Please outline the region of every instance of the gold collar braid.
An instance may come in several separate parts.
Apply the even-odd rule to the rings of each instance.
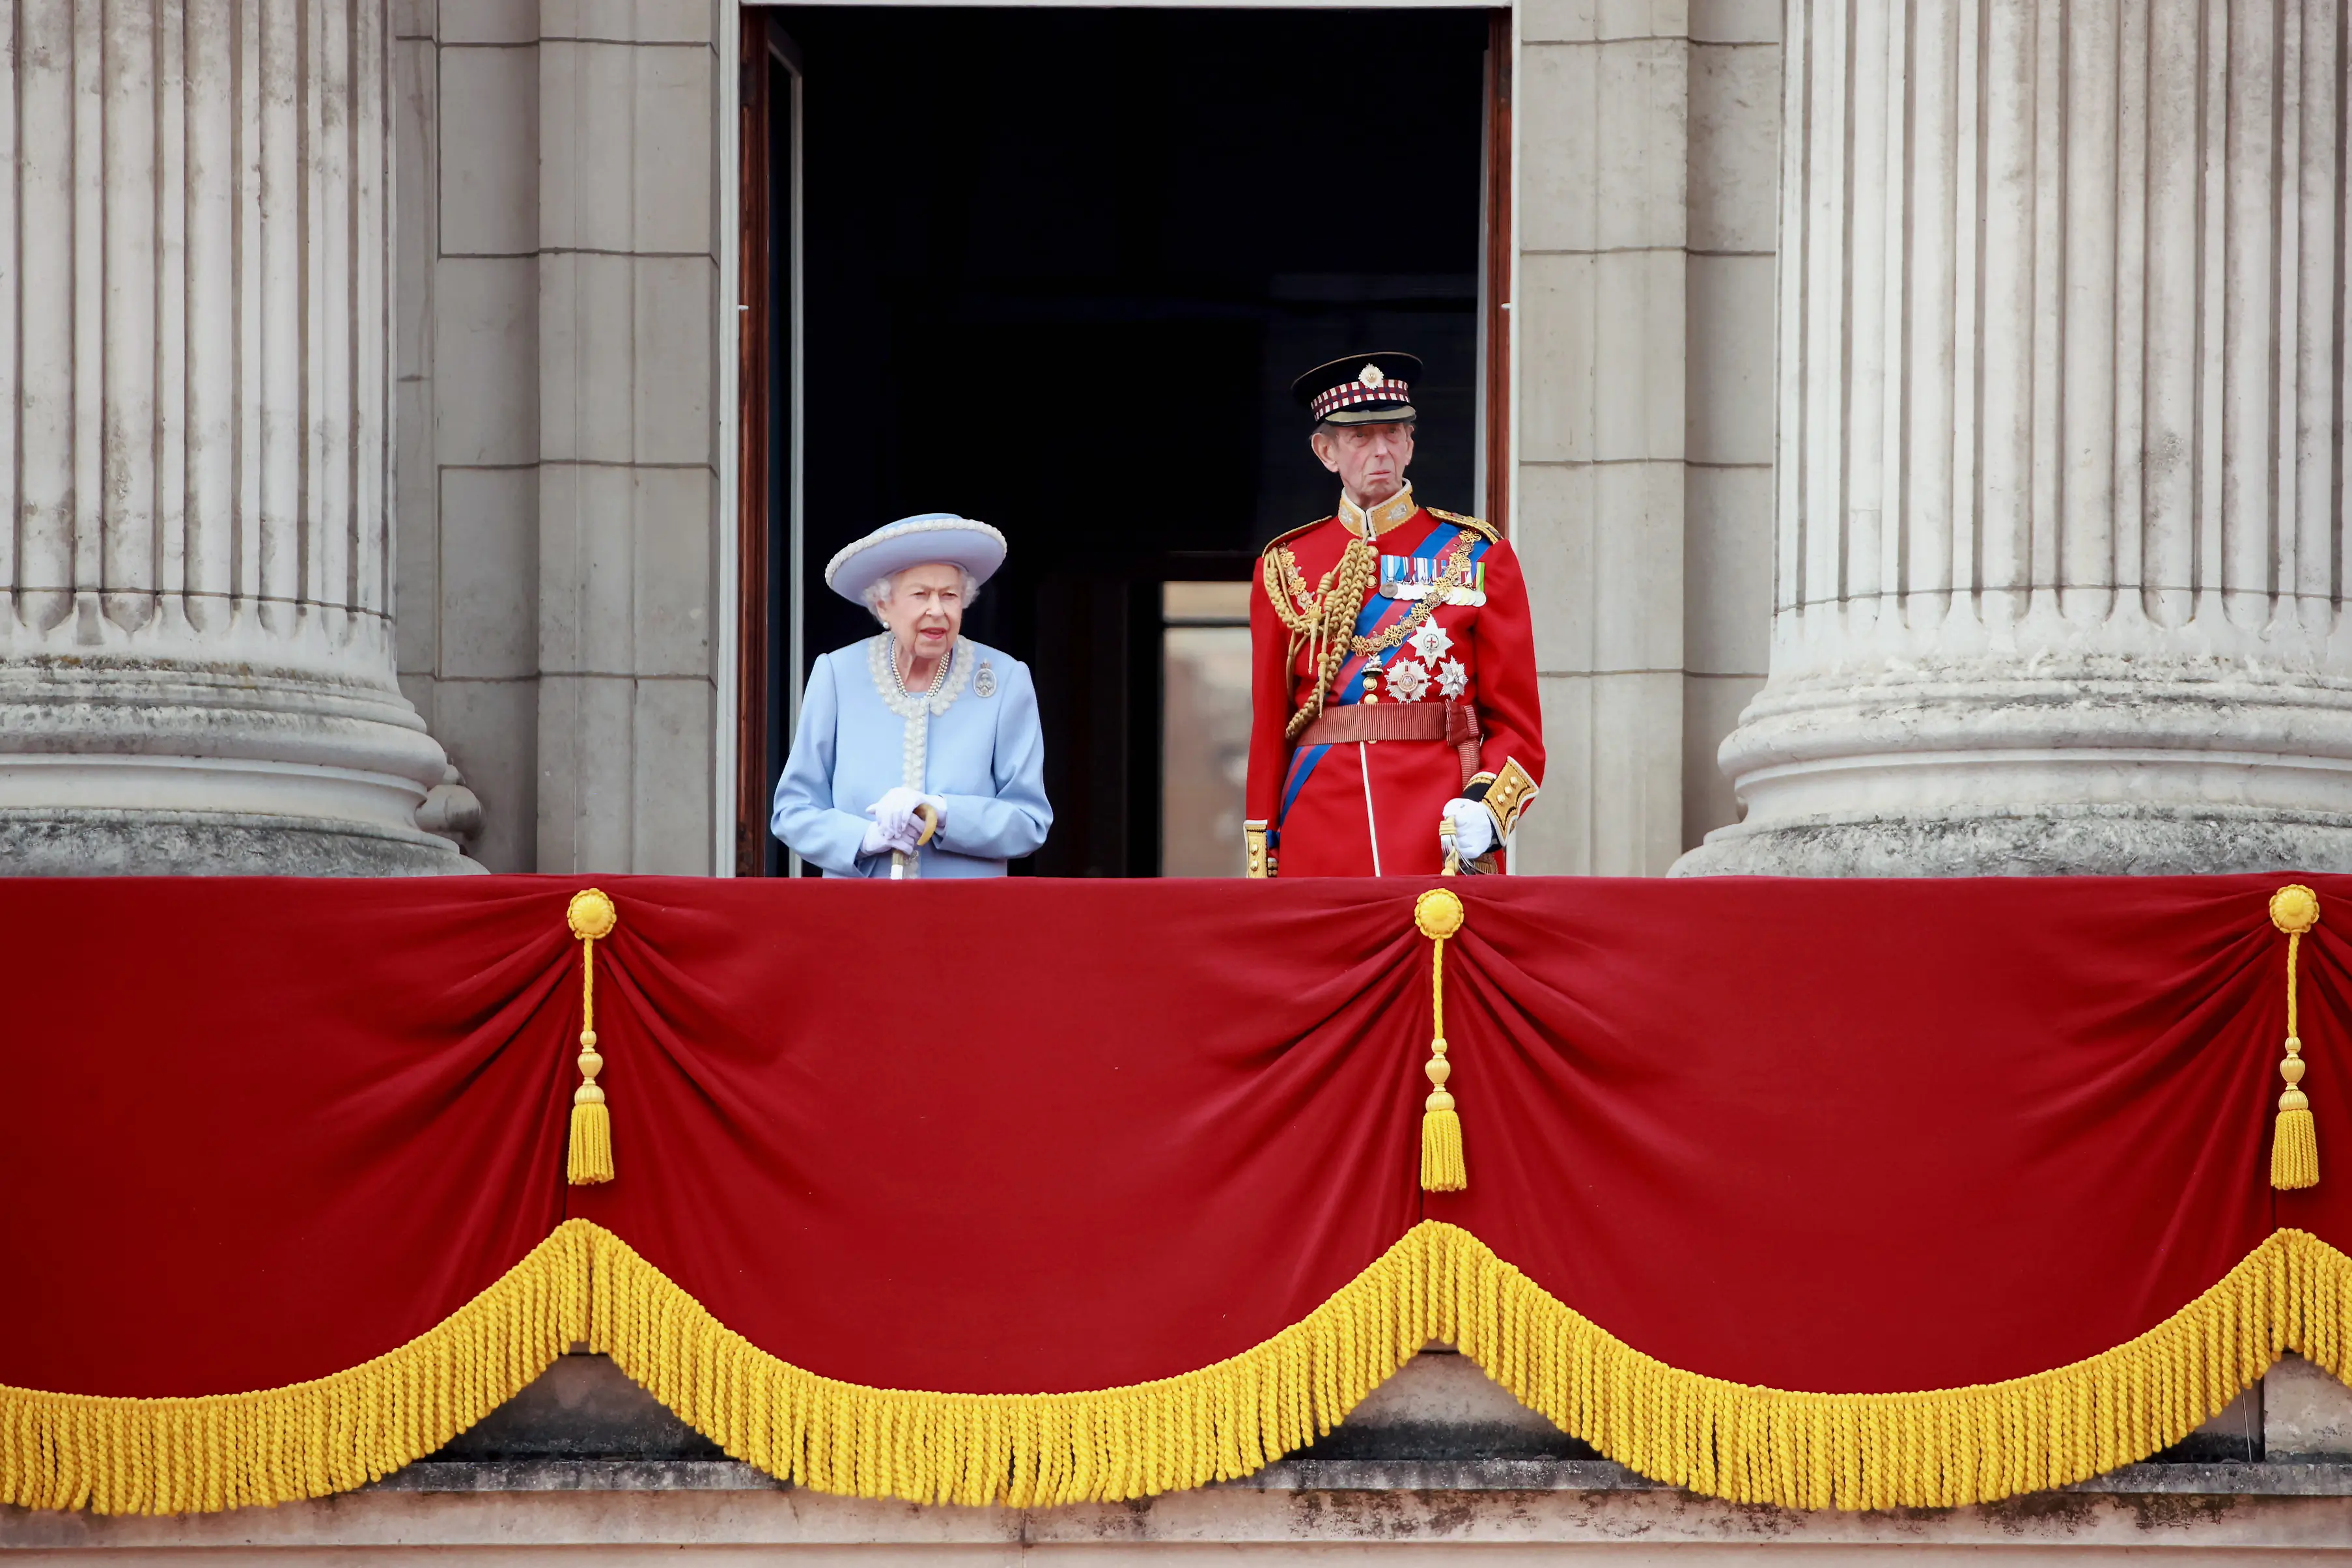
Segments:
[[[1352,534],[1375,539],[1406,521],[1420,509],[1410,482],[1405,482],[1393,496],[1367,509],[1360,507],[1342,492],[1336,516]]]

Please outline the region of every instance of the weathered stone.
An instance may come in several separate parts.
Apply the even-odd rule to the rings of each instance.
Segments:
[[[2337,236],[2344,173],[2342,40],[2334,0],[2199,13],[2152,5],[2124,26],[2112,6],[1997,7],[1974,21],[1950,2],[1859,8],[1801,0],[1788,10],[1779,310],[1776,618],[1769,682],[1719,752],[1747,813],[1678,863],[1678,871],[1861,875],[2352,869],[2352,642],[2342,637],[2343,277]]]
[[[662,1552],[663,1562],[741,1561],[746,1550],[996,1563],[1054,1552],[1095,1563],[1213,1550],[1221,1560],[1303,1564],[1384,1552],[1401,1561],[1447,1550],[1509,1558],[1580,1545],[1654,1560],[1682,1550],[1709,1561],[1884,1563],[1901,1551],[1975,1552],[2040,1563],[2056,1550],[2210,1562],[2352,1560],[2352,1465],[2137,1466],[2081,1487],[1974,1508],[1814,1513],[1719,1501],[1645,1482],[1610,1463],[1528,1460],[1442,1464],[1282,1464],[1247,1480],[1129,1502],[1033,1510],[935,1507],[815,1494],[726,1460],[651,1463],[544,1460],[518,1464],[418,1464],[367,1491],[323,1501],[174,1520],[0,1510],[0,1551],[112,1552],[143,1561],[172,1552],[205,1552],[209,1561],[343,1562],[404,1551],[554,1565],[588,1548],[614,1557]]]
[[[641,1462],[719,1458],[719,1447],[688,1426],[603,1354],[565,1354],[515,1397],[434,1455],[435,1461],[505,1461],[547,1458],[610,1458]]]
[[[2291,1354],[2283,1358],[2265,1377],[2263,1384],[2263,1422],[2266,1455],[2278,1458],[2352,1457],[2352,1389],[2303,1357]]]
[[[448,765],[394,679],[393,641],[392,221],[385,0],[330,0],[303,13],[251,0],[215,0],[200,16],[183,5],[25,7],[6,63],[15,179],[0,183],[0,259],[14,283],[0,309],[0,393],[16,410],[0,447],[0,874],[202,872],[407,873],[469,869],[454,842],[421,829],[415,816]]]
[[[1361,1402],[1330,1433],[1296,1456],[1300,1462],[1367,1461],[1464,1461],[1534,1458],[1589,1458],[1596,1457],[1590,1447],[1564,1434],[1549,1420],[1522,1405],[1471,1360],[1445,1348],[1433,1348],[1414,1357]]]
[[[1725,1507],[1643,1477],[1622,1465],[1600,1459],[1486,1458],[1443,1460],[1283,1460],[1243,1479],[1203,1489],[1284,1493],[1404,1492],[1475,1494],[1525,1492],[1659,1492],[1675,1494],[1699,1507]],[[422,1460],[387,1478],[372,1489],[415,1492],[657,1491],[775,1491],[791,1487],[751,1466],[727,1459],[588,1460],[545,1458],[499,1462]],[[2053,1492],[2039,1493],[1978,1510],[1904,1510],[1920,1515],[2021,1512],[2040,1500],[2073,1495],[2241,1498],[2304,1497],[2352,1498],[2352,1463],[2305,1459],[2261,1462],[2212,1461],[2136,1464]],[[1810,1517],[1800,1510],[1763,1510],[1793,1521]]]

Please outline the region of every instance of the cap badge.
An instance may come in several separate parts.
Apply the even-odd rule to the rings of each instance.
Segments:
[[[1364,385],[1370,388],[1379,388],[1384,384],[1386,378],[1377,365],[1368,363],[1360,373],[1358,379]]]

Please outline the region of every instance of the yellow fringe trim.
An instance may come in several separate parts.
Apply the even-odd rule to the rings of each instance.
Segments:
[[[726,1451],[772,1474],[823,1491],[923,1502],[1031,1507],[1132,1499],[1247,1475],[1321,1436],[1428,1342],[1452,1342],[1521,1402],[1643,1475],[1714,1497],[1799,1509],[1959,1506],[2063,1486],[2140,1459],[2179,1440],[2294,1348],[2340,1378],[2352,1360],[2352,1258],[2305,1231],[2276,1231],[2200,1297],[2134,1341],[2068,1366],[1996,1384],[1919,1393],[1834,1395],[1749,1386],[1675,1369],[1622,1343],[1535,1284],[1464,1229],[1424,1221],[1303,1320],[1225,1362],[1145,1384],[1072,1394],[983,1395],[871,1388],[815,1375],[752,1346],[608,1230],[572,1219],[467,1307],[404,1347],[328,1379],[261,1393],[176,1399],[103,1398],[0,1388],[0,1503],[113,1512],[201,1511],[323,1495],[365,1484],[438,1447],[536,1378],[572,1341],[583,1338]]]
[[[77,1395],[0,1386],[0,1502],[26,1508],[142,1514],[204,1512],[320,1497],[357,1489],[439,1448],[539,1377],[586,1330],[589,1228],[583,1221],[565,1222],[508,1272],[446,1319],[395,1350],[350,1369],[305,1383],[250,1393],[171,1398]]]
[[[1832,1395],[1750,1386],[1677,1370],[1627,1346],[1539,1288],[1464,1229],[1424,1221],[1306,1319],[1229,1361],[1150,1384],[1070,1394],[979,1395],[878,1389],[826,1379],[778,1360],[733,1332],[615,1237],[598,1235],[591,1341],[689,1424],[738,1458],[816,1490],[919,1502],[1033,1507],[1130,1499],[1242,1477],[1319,1436],[1427,1342],[1452,1342],[1523,1403],[1642,1474],[1709,1496],[1804,1510],[1959,1506],[2063,1486],[2144,1458],[2188,1436],[2293,1347],[2339,1375],[2352,1335],[2352,1259],[2304,1231],[2276,1232],[2198,1300],[2134,1341],[2072,1365],[2001,1383],[1922,1393]]]
[[[2158,1325],[2119,1346],[2064,1367],[1998,1383],[1916,1393],[1828,1394],[1756,1387],[1680,1371],[1630,1348],[1561,1303],[1464,1231],[1447,1239],[1466,1289],[1451,1302],[1456,1316],[1439,1330],[1523,1403],[1641,1474],[1713,1497],[1801,1510],[1947,1507],[1980,1503],[2072,1484],[2142,1459],[2186,1437],[2293,1348],[2340,1377],[2352,1335],[2352,1258],[2305,1231],[2274,1232],[2212,1287]]]
[[[777,1359],[727,1328],[677,1285],[609,1232],[596,1237],[590,1342],[680,1416],[730,1454],[771,1474],[825,1492],[924,1502],[1039,1507],[1086,1500],[1131,1499],[1247,1476],[1322,1434],[1427,1342],[1430,1303],[1445,1287],[1428,1273],[1434,1258],[1424,1222],[1306,1318],[1232,1359],[1149,1384],[1065,1394],[971,1394],[872,1388],[820,1376]]]

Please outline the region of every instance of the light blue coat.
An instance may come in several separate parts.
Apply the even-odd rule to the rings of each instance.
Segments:
[[[1043,746],[1033,677],[1022,662],[967,638],[958,638],[947,681],[937,697],[899,698],[886,663],[888,632],[819,658],[805,686],[797,733],[777,789],[771,825],[775,837],[832,877],[890,877],[891,853],[861,858],[859,850],[871,822],[865,810],[890,789],[903,784],[946,801],[941,828],[908,873],[931,879],[1004,876],[1008,858],[1035,852],[1051,826],[1052,810],[1043,788]]]

